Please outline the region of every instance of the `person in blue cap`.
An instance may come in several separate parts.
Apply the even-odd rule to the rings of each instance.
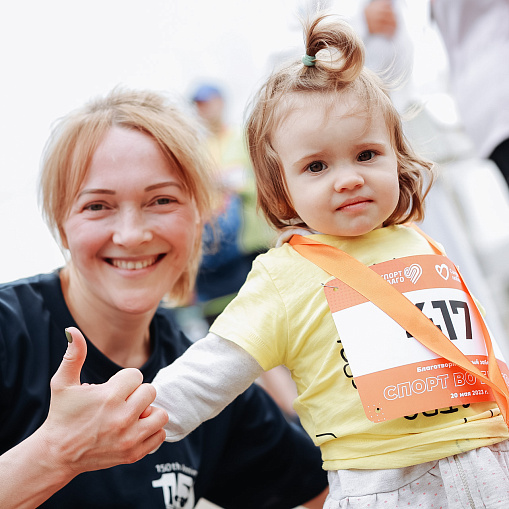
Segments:
[[[207,83],[198,86],[192,97],[198,114],[208,130],[207,147],[215,162],[222,199],[212,223],[205,226],[204,235],[204,254],[198,275],[196,287],[196,296],[205,318],[210,324],[215,318],[234,297],[244,282],[251,268],[252,262],[256,256],[270,247],[273,234],[266,222],[256,211],[256,194],[252,169],[241,129],[228,125],[225,120],[225,95],[217,85]]]

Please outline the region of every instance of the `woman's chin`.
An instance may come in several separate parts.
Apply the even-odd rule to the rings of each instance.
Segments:
[[[114,305],[120,312],[132,315],[144,314],[148,312],[153,312],[158,307],[160,300],[154,299],[154,295],[148,296],[145,294],[136,296],[136,292],[132,292],[132,294],[125,298],[117,299]]]

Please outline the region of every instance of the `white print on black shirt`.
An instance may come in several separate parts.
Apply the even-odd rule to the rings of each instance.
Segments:
[[[194,481],[197,474],[196,470],[176,462],[156,465],[157,472],[162,474],[160,478],[152,481],[153,488],[162,488],[165,506],[166,509],[189,509],[194,508],[195,504],[194,485]]]

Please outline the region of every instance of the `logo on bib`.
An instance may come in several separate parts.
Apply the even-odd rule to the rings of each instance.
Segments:
[[[435,268],[437,272],[444,280],[448,280],[449,278],[449,269],[447,265],[446,264],[443,264],[439,265],[435,265]]]
[[[420,265],[418,264],[412,264],[404,269],[404,274],[406,278],[410,280],[413,284],[417,284],[416,283],[421,276],[422,274],[422,269]]]

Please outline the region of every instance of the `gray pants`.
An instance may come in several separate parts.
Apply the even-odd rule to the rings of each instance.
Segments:
[[[367,509],[417,508],[428,509],[476,509],[480,508],[501,509],[509,509],[509,440],[503,442],[427,463],[399,469],[375,470],[353,470],[329,471],[328,476],[330,488],[330,494],[323,509]]]

